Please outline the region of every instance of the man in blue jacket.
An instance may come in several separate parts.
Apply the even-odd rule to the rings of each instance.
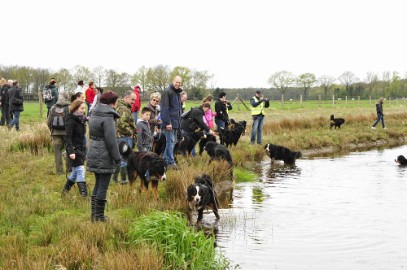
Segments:
[[[180,98],[180,94],[182,91],[181,84],[182,86],[182,80],[180,76],[175,76],[172,83],[167,89],[165,89],[162,95],[160,104],[161,112],[162,125],[165,130],[166,145],[163,157],[169,167],[176,168],[173,152],[177,137],[180,127],[180,122],[182,111],[182,104]]]

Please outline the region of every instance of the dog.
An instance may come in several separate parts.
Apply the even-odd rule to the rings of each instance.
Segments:
[[[166,138],[164,132],[158,132],[153,138],[153,142],[152,151],[160,156],[162,156],[164,152],[166,145]]]
[[[215,191],[213,182],[209,175],[205,174],[196,177],[194,183],[190,185],[187,189],[187,201],[188,207],[187,214],[189,223],[192,224],[192,214],[194,211],[198,211],[197,225],[201,222],[203,218],[203,212],[206,207],[211,206],[215,215],[217,220],[221,219],[220,218],[218,211],[219,202]]]
[[[134,186],[133,185],[138,176],[140,176],[140,190],[144,191],[148,190],[149,184],[151,182],[152,187],[155,198],[159,198],[158,191],[158,187],[159,181],[165,181],[166,177],[167,164],[164,159],[157,154],[152,152],[136,152],[132,151],[129,145],[125,142],[119,142],[119,151],[122,156],[127,160],[127,169],[128,177],[130,182],[130,186]]]
[[[216,136],[209,134],[207,134],[206,137],[201,137],[201,139],[199,141],[199,155],[203,155],[202,154],[204,150],[204,148],[207,142],[212,141],[212,142],[216,142]]]
[[[175,144],[174,149],[174,156],[180,153],[184,156],[191,155],[192,150],[200,139],[206,136],[203,131],[197,131],[191,133],[187,135],[183,135],[182,139]]]
[[[218,142],[208,141],[204,147],[204,150],[207,152],[210,157],[209,163],[210,163],[214,160],[223,160],[227,161],[229,165],[230,176],[233,180],[233,161],[230,153],[228,149],[223,145],[216,143]]]
[[[345,123],[345,119],[341,118],[334,118],[334,115],[331,115],[330,118],[330,128],[331,130],[334,126],[336,131],[336,128],[341,128],[341,125]]]
[[[287,148],[282,146],[271,144],[266,144],[264,148],[265,148],[266,153],[270,156],[272,164],[275,160],[283,160],[285,164],[292,165],[294,165],[297,158],[301,158],[303,153],[299,152],[294,152]]]
[[[394,161],[400,165],[407,165],[407,160],[403,155],[399,155],[396,160]]]
[[[245,135],[247,122],[245,120],[236,122],[234,119],[231,119],[231,127],[229,128],[221,128],[219,132],[220,132],[220,138],[221,144],[226,145],[224,146],[228,147],[232,145],[236,146],[239,140],[242,135]]]

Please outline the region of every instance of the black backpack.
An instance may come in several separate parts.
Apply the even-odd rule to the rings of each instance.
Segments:
[[[65,113],[66,107],[56,106],[55,105],[55,109],[51,112],[51,120],[52,118],[51,127],[53,129],[60,130],[64,130],[65,128]]]

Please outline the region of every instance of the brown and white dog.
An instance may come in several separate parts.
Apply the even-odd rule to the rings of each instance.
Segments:
[[[198,211],[197,223],[201,222],[203,218],[203,212],[206,207],[211,206],[217,219],[220,219],[218,211],[219,202],[215,191],[213,182],[209,175],[203,174],[195,178],[194,184],[190,185],[187,190],[187,197],[188,209],[187,214],[190,224],[192,224],[192,215],[194,211]]]

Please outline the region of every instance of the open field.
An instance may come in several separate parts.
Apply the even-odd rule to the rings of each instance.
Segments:
[[[43,117],[39,117],[38,104],[27,103],[21,117],[21,132],[11,131],[4,127],[0,127],[0,174],[1,178],[0,185],[0,269],[171,269],[176,264],[165,256],[165,252],[150,243],[135,244],[134,234],[128,234],[134,227],[134,222],[141,218],[157,212],[185,212],[185,189],[192,181],[193,177],[202,172],[207,172],[218,182],[223,179],[222,170],[223,164],[208,164],[208,156],[204,153],[203,157],[189,158],[180,158],[181,171],[168,171],[168,180],[159,186],[160,200],[155,200],[148,194],[141,194],[128,186],[112,185],[109,189],[107,215],[111,220],[108,224],[94,224],[90,222],[90,202],[80,197],[76,187],[65,198],[61,198],[60,193],[66,177],[54,174],[55,169],[48,130],[45,125],[45,112]],[[303,108],[281,108],[280,103],[272,102],[267,114],[263,134],[263,143],[269,142],[286,146],[295,150],[308,151],[327,149],[334,151],[348,151],[357,146],[365,146],[395,142],[404,143],[407,127],[407,103],[403,101],[384,103],[385,120],[388,130],[382,130],[380,125],[374,130],[369,129],[376,118],[374,104],[365,102],[353,107],[320,107],[314,103],[304,103]],[[251,122],[250,112],[241,105],[234,104],[234,109],[230,112],[231,118],[248,121],[247,133],[235,148],[231,149],[234,163],[238,167],[235,171],[236,181],[243,180],[252,163],[265,158],[262,146],[249,146],[249,139]],[[346,122],[339,131],[329,130],[329,115],[346,118]],[[87,172],[86,177],[89,187],[93,188],[94,176]],[[227,267],[227,261],[216,265],[220,269]],[[182,226],[175,216],[174,224]],[[199,103],[188,102],[188,106]],[[213,269],[213,265],[208,265],[208,269]],[[208,249],[208,256],[212,255]]]

